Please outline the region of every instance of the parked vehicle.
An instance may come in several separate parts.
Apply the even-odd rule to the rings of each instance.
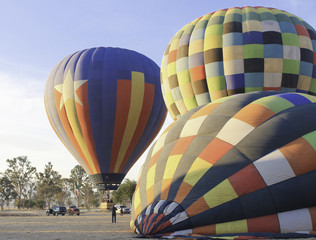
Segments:
[[[128,206],[122,205],[116,205],[115,204],[116,210],[117,208],[116,213],[127,214],[129,214],[131,212],[130,208],[126,207]]]
[[[52,207],[54,208],[49,209],[46,211],[46,215],[49,216],[51,214],[56,215],[54,216],[58,216],[60,213],[63,217],[66,213],[66,209],[65,207],[57,206]]]
[[[69,206],[67,210],[68,214],[71,215],[78,215],[79,216],[80,215],[80,211],[79,208],[78,208],[75,206]]]

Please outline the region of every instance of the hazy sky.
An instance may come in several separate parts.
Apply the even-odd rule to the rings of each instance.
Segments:
[[[1,33],[0,42],[0,173],[6,169],[6,159],[25,155],[39,171],[43,171],[45,164],[52,162],[54,169],[60,172],[64,177],[68,177],[71,169],[76,165],[76,161],[60,141],[52,129],[46,116],[43,100],[43,95],[45,83],[48,76],[55,64],[68,55],[79,50],[98,46],[126,48],[137,51],[152,59],[160,66],[162,56],[171,38],[180,28],[197,18],[206,14],[220,9],[238,6],[262,6],[278,8],[297,15],[316,28],[316,0],[168,0],[46,0],[0,0],[0,29]],[[126,177],[136,180],[140,168],[146,157],[146,151]],[[173,121],[169,116],[163,130]]]

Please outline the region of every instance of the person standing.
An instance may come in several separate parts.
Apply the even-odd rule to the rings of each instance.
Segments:
[[[112,211],[112,223],[116,223],[116,210],[117,210],[115,206],[113,206]]]

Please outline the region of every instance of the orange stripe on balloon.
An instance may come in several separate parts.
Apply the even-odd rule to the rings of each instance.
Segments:
[[[71,127],[68,121],[67,115],[65,109],[65,105],[62,106],[62,109],[60,109],[60,105],[61,95],[57,90],[54,90],[54,95],[55,103],[59,116],[60,120],[67,135],[73,145],[77,151],[78,154],[81,158],[91,173],[93,173],[93,171],[91,167],[83,153],[74,135]]]
[[[124,158],[122,164],[120,165],[119,172],[122,172],[124,167],[133,151],[138,143],[143,133],[148,121],[149,117],[151,113],[155,94],[155,87],[153,84],[145,83],[145,89],[143,101],[143,107],[141,111],[138,123],[133,136],[130,143]]]
[[[88,82],[86,82],[79,88],[78,88],[76,92],[78,96],[82,103],[82,105],[76,102],[76,107],[77,113],[81,128],[84,139],[86,143],[95,168],[96,168],[97,172],[98,173],[102,173],[101,172],[96,152],[95,147],[94,139],[92,135],[92,130],[89,112],[88,93]]]
[[[147,145],[143,148],[142,152],[138,155],[136,159],[131,165],[132,167],[135,161],[136,162],[137,159],[141,156],[151,143],[157,135],[161,129],[165,120],[167,112],[166,108],[162,118],[161,119],[161,120],[155,132],[151,138],[150,141],[148,141]],[[128,171],[130,168],[127,170]]]
[[[110,170],[110,172],[114,172],[115,164],[118,157],[119,152],[121,145],[127,122],[131,98],[131,89],[132,85],[131,80],[118,80],[117,83],[117,91],[116,112],[115,123],[113,139],[111,155]]]

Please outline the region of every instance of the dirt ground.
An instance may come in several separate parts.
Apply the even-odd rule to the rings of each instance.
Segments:
[[[13,240],[18,240],[23,239],[28,240],[54,240],[73,239],[80,240],[93,239],[97,240],[110,239],[139,239],[136,234],[132,232],[129,226],[130,222],[130,215],[117,215],[117,223],[112,223],[110,212],[89,212],[83,213],[79,216],[51,216],[46,216],[45,211],[23,212],[5,211],[0,213],[0,239],[4,240],[8,239]]]

